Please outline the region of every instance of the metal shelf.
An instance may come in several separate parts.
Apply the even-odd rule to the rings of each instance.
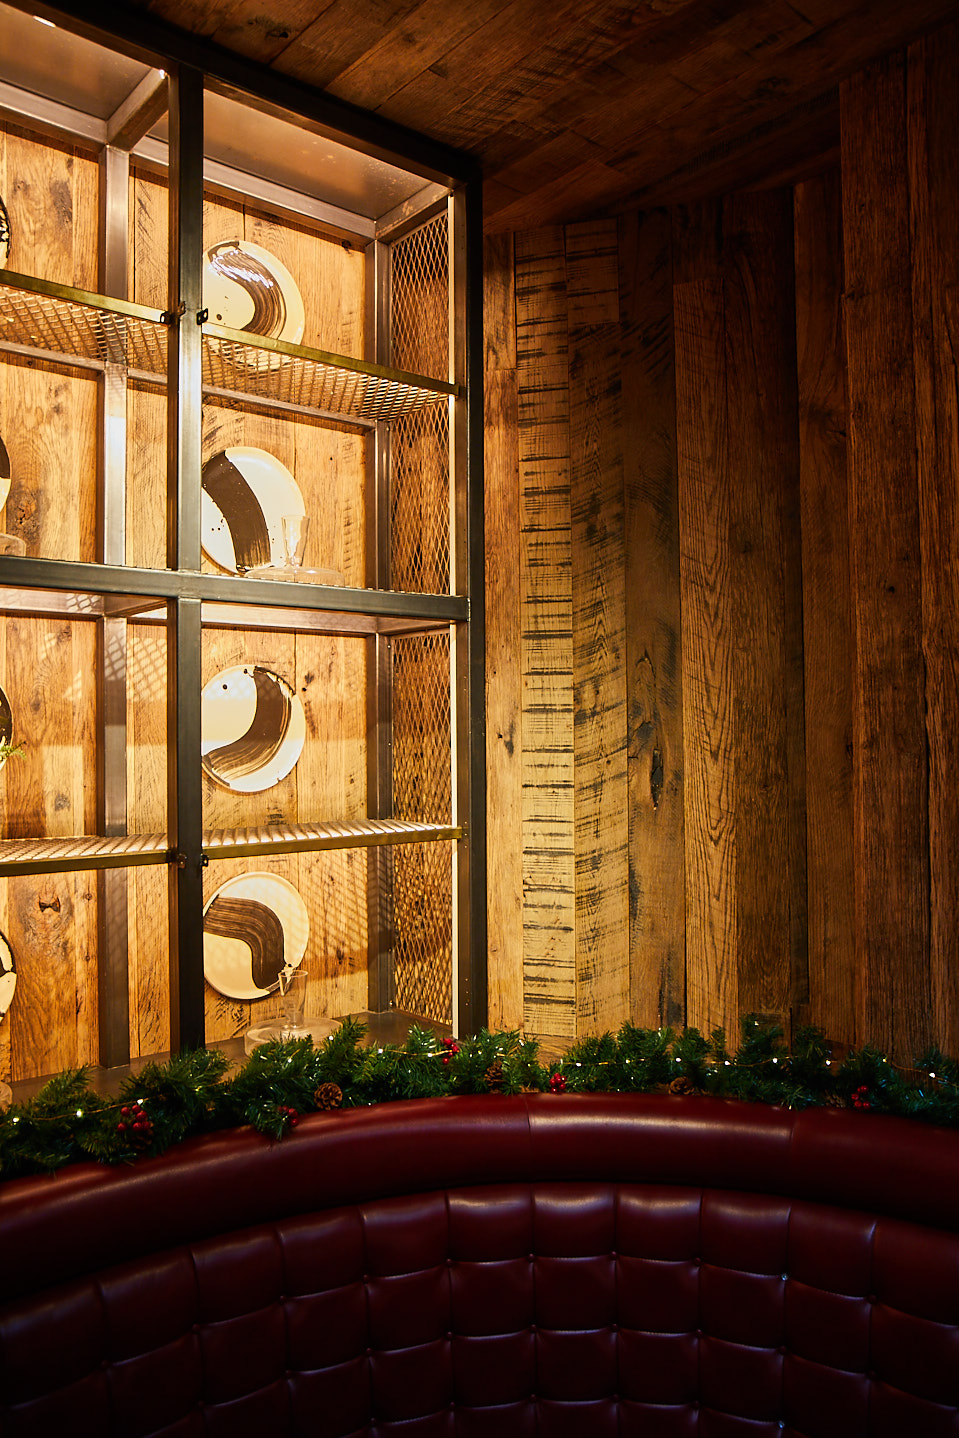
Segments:
[[[201,848],[206,859],[236,858],[277,853],[377,847],[387,845],[436,842],[463,838],[463,828],[457,825],[393,820],[366,820],[349,823],[297,824],[228,829],[205,830]],[[47,873],[174,863],[176,856],[166,834],[142,834],[110,837],[69,837],[57,839],[21,839],[0,841],[0,878],[33,873]]]
[[[245,333],[206,322],[203,327],[203,385],[236,398],[275,403],[332,416],[347,416],[371,424],[396,419],[459,394],[454,385],[263,337],[253,339]]]
[[[241,857],[248,855],[295,851],[377,847],[387,845],[432,842],[463,838],[463,829],[457,825],[393,820],[365,820],[352,823],[304,824],[204,831],[203,854],[212,859]]]
[[[280,407],[290,411],[355,422],[365,428],[444,402],[461,392],[457,386],[341,356],[204,323],[202,341],[202,373],[205,392],[237,402]],[[165,383],[169,331],[176,318],[160,311],[4,270],[0,275],[0,350],[99,369],[111,364],[121,366],[145,382]]]
[[[21,839],[0,841],[0,877],[34,873],[48,873],[165,863],[170,861],[172,854],[166,833],[109,837],[71,837],[56,839]]]
[[[166,371],[169,327],[160,311],[4,270],[0,274],[0,348],[39,355],[61,363],[74,361],[97,367],[112,364],[150,373],[162,383]]]

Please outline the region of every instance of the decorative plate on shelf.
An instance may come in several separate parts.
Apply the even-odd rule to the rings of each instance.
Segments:
[[[8,263],[11,240],[11,226],[8,212],[1,196],[0,198],[0,269],[5,268]]]
[[[13,998],[17,979],[15,962],[9,942],[4,935],[0,932],[0,1021],[4,1017],[9,1008]]]
[[[0,436],[0,509],[5,505],[10,492],[12,476],[10,457],[2,438]]]
[[[303,751],[306,729],[303,705],[291,686],[273,671],[259,665],[231,667],[218,673],[204,686],[201,696],[201,759],[203,770],[217,782],[237,793],[261,792],[290,774]]]
[[[278,991],[279,974],[285,967],[296,968],[304,957],[309,936],[309,919],[304,901],[293,885],[278,876],[262,871],[230,878],[213,895],[204,909],[204,974],[211,986],[229,999],[258,1000]]]
[[[201,502],[201,536],[203,550],[214,563],[233,573],[243,573],[266,564],[282,566],[286,560],[282,521],[284,515],[305,515],[305,506],[302,494],[291,472],[276,458],[262,449],[246,446],[234,446],[214,454],[203,464]]]
[[[239,239],[219,242],[205,251],[203,271],[203,305],[208,311],[211,322],[255,336],[262,336],[298,344],[302,339],[305,323],[305,313],[302,298],[293,277],[277,257],[258,245]]]
[[[2,688],[0,688],[0,744],[8,745],[12,743],[13,728],[12,711],[9,700]],[[6,762],[6,756],[0,756],[0,769]]]

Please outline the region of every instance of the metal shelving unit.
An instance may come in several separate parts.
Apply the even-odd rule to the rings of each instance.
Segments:
[[[468,160],[280,78],[171,34],[142,13],[124,16],[124,35],[102,32],[102,9],[77,2],[67,8],[83,39],[155,59],[114,125],[5,81],[0,96],[6,115],[49,132],[78,136],[100,151],[106,218],[101,237],[100,273],[106,293],[93,293],[7,271],[0,273],[0,352],[42,365],[78,367],[102,377],[101,425],[122,424],[128,384],[164,389],[169,398],[167,569],[128,567],[122,541],[123,472],[105,444],[100,479],[101,538],[98,562],[0,556],[0,606],[11,615],[60,615],[97,624],[100,647],[123,669],[127,622],[164,627],[168,649],[169,812],[167,833],[127,834],[123,767],[123,694],[104,689],[98,834],[55,839],[42,836],[0,841],[0,877],[89,869],[109,886],[111,873],[149,864],[170,866],[171,1030],[174,1049],[203,1042],[203,869],[211,860],[341,849],[453,845],[453,1025],[466,1032],[485,1019],[485,812],[483,727],[481,290],[479,182]],[[368,815],[362,822],[305,822],[213,829],[204,826],[200,766],[200,653],[203,631],[208,627],[352,636],[369,646],[367,710],[369,718]],[[212,400],[290,418],[301,417],[366,436],[370,457],[367,486],[367,589],[203,572],[200,540],[200,426],[203,404]],[[244,194],[324,226],[365,249],[368,279],[368,353],[361,360],[209,324],[202,306],[202,211],[205,186],[222,193]],[[334,196],[329,202],[241,171],[203,152],[204,93],[214,114],[234,100],[298,126],[340,155],[357,155],[367,188],[378,164],[413,178],[399,201],[381,214],[351,213]],[[450,816],[399,818],[391,811],[391,645],[432,636],[449,645]],[[390,428],[434,411],[450,429],[449,584],[444,593],[392,589],[389,556]],[[448,216],[453,313],[448,380],[414,373],[389,365],[389,247],[434,215]],[[169,309],[157,310],[126,300],[124,234],[131,154],[169,172],[171,277]],[[99,981],[101,1064],[124,1063],[127,1024],[124,926],[107,933],[101,918]],[[381,931],[383,868],[371,858],[369,1008],[388,1008],[391,994],[389,939]],[[165,96],[170,122],[159,139],[154,125]],[[116,896],[101,888],[101,913],[117,911]]]

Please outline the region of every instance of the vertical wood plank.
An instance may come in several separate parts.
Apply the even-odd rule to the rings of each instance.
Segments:
[[[629,959],[625,571],[617,225],[611,220],[568,226],[566,232],[570,396],[569,403],[573,615],[577,1033],[599,1033],[620,1027],[629,1013]]]
[[[678,484],[681,548],[686,873],[687,877],[686,948],[687,1022],[705,1031],[728,1024],[739,1012],[737,958],[736,861],[731,752],[733,728],[733,613],[730,584],[725,327],[722,282],[715,278],[681,283],[674,288]]]
[[[487,728],[488,1020],[490,1028],[521,1029],[523,1022],[523,796],[519,460],[517,436],[518,416],[513,239],[509,234],[487,240],[484,253],[484,327],[486,340],[485,405],[486,701]]]
[[[807,810],[808,936],[811,1021],[844,1045],[855,1044],[855,948],[852,765],[852,719],[854,656],[849,567],[849,527],[846,461],[846,393],[842,320],[842,197],[838,170],[796,186],[794,198],[797,351],[800,449]]]
[[[951,25],[915,45],[908,54],[909,191],[911,204],[912,288],[921,557],[922,642],[925,665],[925,719],[928,758],[929,890],[929,948],[932,1034],[948,1053],[959,1050],[959,971],[955,926],[959,911],[959,801],[955,779],[959,762],[959,400],[956,395],[959,346],[959,167],[955,142],[959,121],[959,95],[954,81],[959,60],[959,26]]]
[[[663,210],[620,220],[620,285],[624,498],[629,847],[630,1017],[641,1026],[682,1025],[685,1017],[685,887],[680,585],[671,247],[670,218]]]
[[[928,955],[928,820],[921,635],[920,554],[911,301],[904,62],[895,55],[858,74],[841,87],[844,258],[847,296],[844,317],[848,365],[850,510],[857,653],[854,716],[857,973],[860,1032],[909,1062],[931,1037]]]
[[[791,196],[785,190],[735,197],[724,203],[723,253],[726,347],[734,728],[734,781],[739,1011],[760,1012],[788,1023],[791,1007],[808,999],[805,914],[805,822],[802,703],[801,585],[798,546],[799,518]]]
[[[525,1026],[533,1033],[573,1037],[576,1023],[573,669],[569,417],[565,248],[562,230],[549,229],[516,236],[516,283],[518,415],[520,490],[523,711],[524,986]]]

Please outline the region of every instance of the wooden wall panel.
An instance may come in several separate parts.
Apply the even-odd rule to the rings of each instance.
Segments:
[[[811,1021],[848,1046],[856,1042],[852,725],[854,641],[850,595],[845,372],[842,326],[842,200],[839,171],[797,185],[794,197],[797,350],[800,442],[806,770],[807,786],[808,942]]]
[[[485,409],[486,702],[488,840],[487,844],[488,1022],[491,1028],[519,1029],[523,1022],[523,857],[522,630],[520,555],[518,416],[513,239],[508,235],[488,241],[484,249]]]
[[[670,216],[663,210],[619,220],[625,559],[625,611],[629,845],[630,1017],[641,1025],[682,1024],[685,1014],[685,922],[684,783],[676,429]]]
[[[578,1033],[599,1033],[619,1027],[629,1014],[629,954],[625,586],[624,520],[617,222],[604,220],[566,228],[570,402],[570,445],[575,806],[576,1022]]]
[[[529,961],[531,936],[552,962],[526,970],[526,1023],[543,1033],[547,1005],[569,1017],[569,966],[551,957],[569,953],[569,859],[554,821],[544,870],[540,825],[529,824],[531,801],[548,792],[555,816],[595,814],[599,748],[616,768],[618,742],[603,706],[624,675],[626,689],[632,1018],[736,1027],[742,1011],[757,1009],[793,1025],[811,1020],[842,1045],[875,1042],[908,1064],[931,1038],[959,1049],[959,983],[955,937],[959,904],[959,816],[954,779],[959,729],[959,409],[955,382],[959,280],[959,166],[954,145],[959,27],[951,27],[844,84],[842,169],[786,189],[687,206],[670,216],[639,215],[619,221],[619,349],[600,351],[598,338],[613,321],[613,295],[606,280],[588,279],[590,225],[515,237],[524,619],[524,921]],[[607,628],[589,640],[582,618],[598,594],[612,623],[619,523],[623,523],[625,667]],[[583,423],[599,374],[605,375],[606,433],[589,449]],[[577,914],[592,881],[587,846],[577,847],[573,901]],[[592,935],[584,924],[573,948],[573,967],[584,975]],[[571,438],[571,506],[564,493],[566,432]],[[495,607],[510,601],[491,589],[491,625],[507,622]],[[604,553],[603,585],[590,567],[594,547]],[[573,665],[561,619],[573,613]],[[578,725],[569,738],[570,674]],[[579,462],[594,465],[589,483],[578,483]],[[491,854],[501,833],[491,810]]]
[[[959,357],[959,166],[955,142],[959,124],[959,95],[955,81],[959,55],[959,27],[953,25],[914,47],[908,55],[907,123],[912,261],[912,294],[921,561],[922,647],[925,666],[925,721],[928,763],[929,885],[929,949],[932,1033],[949,1054],[959,1052],[959,968],[956,937],[959,912],[959,802],[956,779],[959,762],[959,403],[956,380]]]
[[[0,124],[0,190],[9,214],[11,233],[9,267],[13,271],[92,291],[97,288],[98,163],[88,151],[48,138],[40,139],[24,129],[8,124]]]
[[[902,56],[894,56],[842,86],[845,314],[849,407],[850,508],[852,528],[852,580],[857,642],[854,723],[857,966],[860,1031],[873,1042],[909,1057],[929,1039],[930,990],[928,960],[928,831],[919,532],[907,172],[905,69]]]
[[[4,837],[64,837],[95,832],[95,792],[87,777],[95,772],[95,625],[58,618],[7,617],[1,683],[14,715],[14,738],[25,740],[25,755],[4,765]],[[12,1076],[23,1079],[96,1060],[97,1050],[96,939],[96,882],[93,873],[17,876],[6,881],[3,930],[11,943],[18,972],[17,991],[5,1023],[9,1028],[9,1054]]]
[[[524,980],[525,1024],[534,1033],[573,1036],[576,1022],[575,910],[575,857],[571,512],[569,463],[569,398],[565,244],[562,230],[544,230],[516,236],[516,310],[520,489],[523,716]]]
[[[9,450],[12,480],[1,527],[25,540],[28,554],[52,558],[91,561],[95,556],[97,386],[89,371],[40,368],[33,361],[5,359],[0,368],[0,431]],[[11,238],[9,262],[10,269],[82,288],[96,289],[98,172],[95,160],[73,147],[40,140],[13,126],[0,126],[0,188],[10,215]]]
[[[675,286],[675,322],[677,442],[681,552],[686,878],[686,1022],[708,1032],[738,1012],[735,819],[732,770],[729,760],[733,728],[732,601],[730,587],[728,464],[726,421],[726,347],[722,281],[704,278]]]
[[[735,198],[724,202],[723,248],[728,467],[733,744],[723,760],[732,771],[735,823],[738,992],[740,1011],[765,1013],[788,1025],[793,1000],[805,999],[805,823],[802,763],[802,665],[798,546],[798,476],[791,195],[786,190]],[[792,726],[798,725],[800,745],[792,743]]]

